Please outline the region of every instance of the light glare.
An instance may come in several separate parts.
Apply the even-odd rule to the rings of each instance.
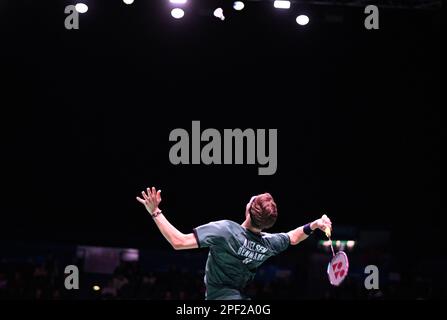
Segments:
[[[220,19],[222,20],[226,19],[225,18],[223,14],[223,10],[222,8],[219,8],[215,9],[213,14],[214,14],[215,17]]]
[[[235,1],[233,5],[233,8],[238,11],[242,10],[244,7],[245,6],[243,2],[241,1]]]
[[[305,15],[299,15],[296,19],[296,21],[298,24],[303,26],[308,24],[309,22],[309,17]]]
[[[75,8],[77,12],[83,14],[81,13],[86,13],[88,10],[88,6],[86,4],[82,3],[77,3],[75,6]]]
[[[179,19],[183,18],[183,17],[185,13],[183,9],[179,8],[175,8],[171,10],[171,14],[175,19]]]
[[[289,9],[291,5],[290,2],[290,1],[279,0],[275,0],[274,3],[274,7],[278,9]]]

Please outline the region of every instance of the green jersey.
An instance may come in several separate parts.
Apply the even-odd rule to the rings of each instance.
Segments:
[[[246,285],[254,278],[257,268],[267,259],[285,250],[289,246],[290,242],[289,236],[285,233],[278,233],[272,234],[263,232],[259,234],[254,233],[235,222],[228,220],[221,220],[203,225],[194,229],[194,234],[200,248],[209,247],[209,253],[206,264],[205,274],[206,296],[206,300],[223,299],[244,299],[242,292]]]

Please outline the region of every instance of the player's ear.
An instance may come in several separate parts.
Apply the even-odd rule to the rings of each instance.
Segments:
[[[246,205],[245,217],[246,219],[250,219],[249,209],[250,209],[252,202],[256,196],[252,196],[250,200]]]
[[[245,213],[245,219],[251,223],[251,217],[249,211],[250,205],[247,205]]]

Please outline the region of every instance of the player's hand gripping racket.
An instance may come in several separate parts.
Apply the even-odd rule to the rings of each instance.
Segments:
[[[334,251],[331,238],[331,230],[328,226],[325,230],[325,233],[330,242],[330,244],[333,256],[330,262],[329,262],[327,271],[330,283],[335,286],[337,286],[341,284],[348,274],[349,268],[349,261],[347,256],[345,252],[339,250],[336,254]]]

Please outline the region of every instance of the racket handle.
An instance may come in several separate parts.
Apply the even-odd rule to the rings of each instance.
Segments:
[[[329,227],[326,227],[324,231],[328,239],[329,238],[330,240],[331,235],[331,231]],[[322,217],[323,219],[327,219],[327,215],[325,213]]]
[[[325,233],[328,239],[329,238],[330,240],[331,235],[331,231],[329,227],[326,227],[325,229]]]

